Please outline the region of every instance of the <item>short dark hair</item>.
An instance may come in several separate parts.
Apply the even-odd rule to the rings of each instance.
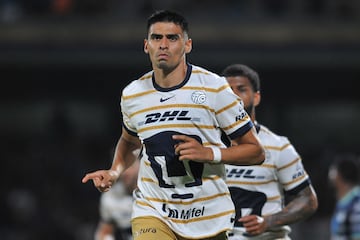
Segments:
[[[172,11],[166,10],[161,10],[157,11],[150,16],[147,21],[147,32],[154,23],[161,22],[170,22],[180,26],[183,31],[184,32],[188,34],[189,29],[187,20],[181,15],[178,13]]]
[[[358,155],[350,153],[347,153],[343,154],[339,154],[334,157],[334,161],[332,165],[332,167],[336,169],[338,173],[344,180],[345,181],[352,184],[359,184],[360,178],[360,168],[359,163],[360,159]]]
[[[240,76],[248,78],[252,86],[254,92],[260,91],[260,80],[259,76],[257,72],[251,68],[245,65],[241,64],[233,64],[231,65],[230,65],[224,69],[222,75],[225,77],[235,77]]]

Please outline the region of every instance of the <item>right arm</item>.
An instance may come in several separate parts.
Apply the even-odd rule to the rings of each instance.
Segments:
[[[141,147],[140,141],[138,138],[131,135],[123,128],[122,130],[122,134],[120,138],[117,143],[111,168],[108,170],[100,170],[86,174],[82,180],[83,184],[90,180],[92,180],[95,186],[100,192],[104,192],[109,190],[113,184],[113,183],[117,181],[121,173],[126,169],[132,165],[136,158],[133,153],[133,151]]]
[[[317,196],[311,184],[292,197],[291,201],[279,212],[268,216],[264,216],[262,221],[259,221],[259,217],[255,215],[250,215],[240,218],[239,221],[243,223],[246,230],[249,234],[256,235],[260,234],[272,228],[287,225],[301,221],[307,218],[313,214],[318,208]]]
[[[240,165],[245,165],[260,164],[264,161],[265,157],[264,149],[260,143],[255,131],[253,127],[248,132],[234,140],[237,144],[227,148],[219,148],[221,153],[221,162],[225,164]],[[199,162],[213,162],[214,157],[212,149],[209,147],[205,147],[200,143],[193,138],[188,136],[182,135],[174,135],[173,139],[181,141],[175,147],[175,151],[178,156],[179,154],[179,160],[191,160]]]

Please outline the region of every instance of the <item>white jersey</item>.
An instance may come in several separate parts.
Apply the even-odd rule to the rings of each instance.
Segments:
[[[258,134],[260,141],[264,147],[266,156],[262,165],[250,166],[240,166],[226,165],[227,181],[236,209],[236,217],[234,234],[239,236],[230,239],[274,239],[280,236],[285,236],[290,232],[290,228],[286,226],[271,230],[257,237],[248,238],[242,234],[245,234],[245,228],[236,220],[243,216],[253,214],[260,216],[270,215],[278,212],[283,209],[284,191],[294,194],[310,184],[309,176],[304,169],[300,156],[286,137],[276,135],[267,128],[261,125],[257,125]]]
[[[102,193],[100,200],[100,215],[101,221],[108,223],[112,223],[116,224],[116,227],[122,231],[124,235],[128,234],[128,236],[122,236],[128,239],[132,239],[131,234],[130,236],[130,231],[126,231],[131,228],[131,223],[130,225],[132,211],[132,207],[134,200],[133,196],[127,193],[125,187],[120,181],[113,185],[110,191]]]
[[[153,79],[153,72],[149,72],[141,78],[130,83],[123,91],[121,104],[123,116],[123,123],[128,132],[139,137],[143,144],[138,183],[139,191],[135,193],[136,199],[132,218],[143,216],[154,216],[164,221],[179,235],[190,238],[203,238],[214,235],[232,228],[232,220],[234,216],[234,206],[231,200],[230,194],[225,182],[225,170],[223,164],[202,163],[191,161],[179,161],[174,151],[175,142],[171,136],[175,134],[184,134],[195,138],[205,146],[212,146],[225,147],[221,140],[221,129],[231,138],[243,135],[252,128],[253,124],[245,111],[239,98],[232,91],[225,79],[200,67],[189,65],[185,80],[176,87],[165,89],[157,85]]]

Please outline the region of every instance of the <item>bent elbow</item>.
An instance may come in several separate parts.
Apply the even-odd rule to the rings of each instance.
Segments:
[[[309,207],[311,213],[310,213],[311,215],[315,213],[317,211],[318,207],[318,199],[314,189],[313,186],[310,185],[310,189],[311,193],[308,203]]]
[[[261,165],[265,160],[265,151],[263,147],[259,146],[259,149],[257,155],[254,159],[254,160],[253,164],[256,165]]]
[[[318,200],[316,196],[313,196],[311,199],[310,203],[311,215],[315,213],[317,211],[318,207]]]
[[[303,210],[304,214],[304,218],[307,218],[311,216],[317,211],[318,207],[318,200],[315,194],[311,194],[313,195],[309,196],[304,206]]]

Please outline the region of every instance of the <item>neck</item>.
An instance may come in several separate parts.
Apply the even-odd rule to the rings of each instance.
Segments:
[[[340,199],[341,199],[352,190],[355,186],[351,184],[344,184],[344,185],[338,188],[337,194],[337,198]]]
[[[187,65],[184,61],[177,65],[175,68],[171,69],[154,68],[154,73],[155,81],[160,87],[164,88],[168,88],[176,86],[182,83],[185,78],[187,70]]]
[[[252,109],[249,115],[250,115],[250,117],[253,123],[254,122],[256,121],[255,114],[256,116],[255,111],[256,110]]]

